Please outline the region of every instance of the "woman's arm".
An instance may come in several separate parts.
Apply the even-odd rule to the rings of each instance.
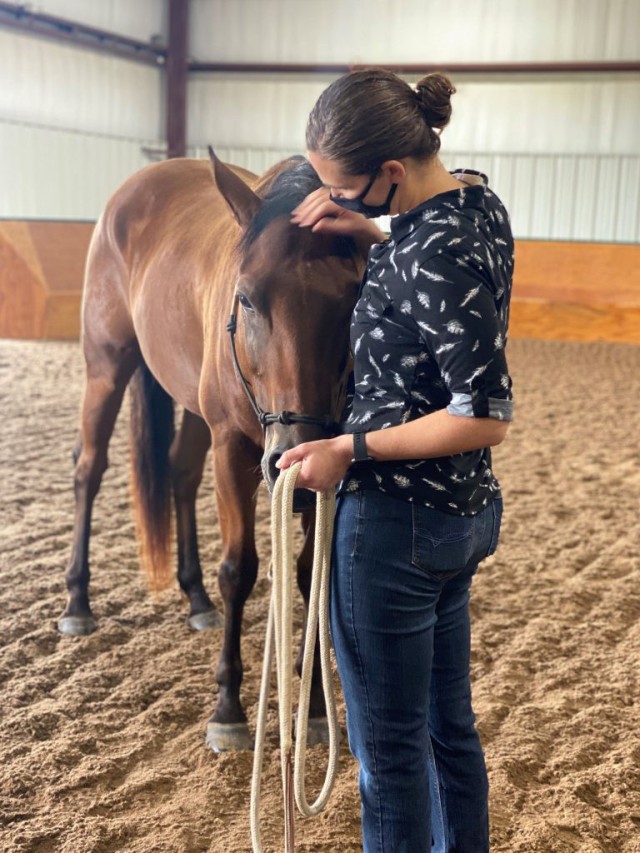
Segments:
[[[366,433],[368,454],[376,461],[385,461],[436,458],[497,445],[505,438],[510,422],[492,418],[480,418],[452,415],[445,408],[401,425]],[[342,480],[353,459],[353,439],[351,434],[344,434],[336,438],[304,443],[284,453],[276,465],[281,469],[285,469],[301,460],[302,466],[297,482],[297,486],[319,491],[329,490]]]
[[[367,443],[368,453],[377,461],[420,459],[448,456],[497,445],[504,439],[510,422],[487,417],[483,418],[467,417],[450,414],[445,408],[401,425],[367,433]],[[345,435],[337,438],[348,439],[352,444],[352,437]]]

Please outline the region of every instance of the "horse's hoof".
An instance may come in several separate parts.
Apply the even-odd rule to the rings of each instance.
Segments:
[[[328,745],[329,741],[329,734],[328,721],[326,717],[322,717],[320,718],[309,718],[307,730],[307,746],[314,746],[319,744]]]
[[[206,745],[215,752],[219,753],[228,751],[249,750],[253,750],[254,744],[252,737],[250,735],[247,723],[224,724],[213,722],[209,722],[207,728]]]
[[[203,631],[213,628],[222,627],[225,622],[217,610],[212,609],[188,617],[187,622],[188,627],[195,631]]]
[[[94,632],[97,628],[97,621],[91,616],[61,616],[57,624],[58,631],[62,634],[70,636],[86,636]]]
[[[326,717],[308,718],[307,733],[307,746],[311,747],[320,744],[325,745],[329,745],[329,733],[328,720]],[[294,723],[294,733],[297,733],[297,714]],[[341,734],[338,726],[338,743],[341,739]]]

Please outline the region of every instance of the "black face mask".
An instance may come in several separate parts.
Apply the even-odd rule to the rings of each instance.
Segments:
[[[344,198],[329,196],[331,201],[343,208],[347,210],[360,213],[369,218],[373,218],[388,215],[390,211],[390,206],[398,186],[397,182],[392,185],[384,203],[380,205],[374,205],[366,204],[363,200],[372,188],[373,184],[378,176],[379,172],[376,172],[362,192],[356,198]]]

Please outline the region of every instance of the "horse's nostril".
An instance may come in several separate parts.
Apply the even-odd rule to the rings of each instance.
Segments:
[[[270,455],[269,460],[269,473],[270,477],[274,482],[278,477],[280,472],[280,468],[276,467],[276,462],[280,459],[282,454],[278,452],[275,452]]]

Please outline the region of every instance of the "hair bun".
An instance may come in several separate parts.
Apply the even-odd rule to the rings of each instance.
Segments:
[[[416,96],[423,113],[426,123],[433,128],[443,129],[449,122],[452,110],[451,103],[451,97],[457,90],[446,75],[439,73],[432,73],[419,80],[416,86]]]

